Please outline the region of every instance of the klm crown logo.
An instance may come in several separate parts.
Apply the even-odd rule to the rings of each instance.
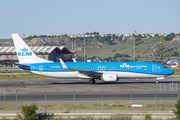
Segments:
[[[114,78],[111,76],[107,77],[110,78]]]
[[[128,63],[122,63],[124,64],[120,65],[120,67],[128,67],[130,66],[126,64]]]
[[[32,52],[28,52],[28,49],[27,48],[23,48],[22,50],[21,48],[22,52],[18,52],[18,56],[32,56]]]
[[[22,52],[27,52],[29,50],[25,48],[24,48],[20,50],[22,50]]]

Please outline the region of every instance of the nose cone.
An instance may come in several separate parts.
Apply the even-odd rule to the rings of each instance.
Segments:
[[[174,72],[174,70],[170,69],[168,69],[168,75],[172,75]]]

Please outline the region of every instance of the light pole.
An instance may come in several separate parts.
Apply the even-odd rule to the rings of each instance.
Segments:
[[[135,61],[135,38],[134,40],[134,63]]]
[[[85,33],[84,36],[84,63],[86,59],[85,56],[86,52],[85,54],[86,51],[85,50]]]
[[[76,53],[77,55],[76,48],[76,38],[75,40],[75,53],[76,51],[75,56],[75,60],[76,58]]]
[[[73,36],[72,38],[72,52],[73,50]]]

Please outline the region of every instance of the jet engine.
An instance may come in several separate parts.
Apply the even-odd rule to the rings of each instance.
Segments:
[[[101,81],[104,82],[112,82],[120,80],[119,79],[117,75],[118,74],[108,74],[110,73],[106,74],[105,73],[101,75]]]

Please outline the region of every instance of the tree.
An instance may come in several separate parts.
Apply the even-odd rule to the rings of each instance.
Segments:
[[[110,57],[106,58],[103,59],[106,61],[112,61],[112,58]]]
[[[36,111],[38,108],[36,104],[33,104],[29,105],[23,105],[22,108],[22,112],[21,110],[22,116],[19,114],[17,114],[17,119],[28,120],[34,120],[35,119]],[[24,116],[24,118],[21,117]]]
[[[179,56],[179,53],[178,52],[174,52],[174,56]]]
[[[88,31],[86,34],[89,35]]]
[[[37,38],[37,35],[34,35],[33,38]]]
[[[121,41],[123,40],[123,36],[122,34],[119,38],[120,42]]]
[[[115,59],[119,57],[119,58],[123,57],[127,58],[125,57],[129,57],[129,55],[127,54],[122,54],[116,53],[113,58],[114,59]]]
[[[171,41],[175,36],[175,34],[173,33],[168,34],[166,37],[163,38],[167,41]]]
[[[175,105],[176,110],[173,110],[174,114],[176,115],[176,119],[179,120],[180,120],[180,99],[178,99]]]

